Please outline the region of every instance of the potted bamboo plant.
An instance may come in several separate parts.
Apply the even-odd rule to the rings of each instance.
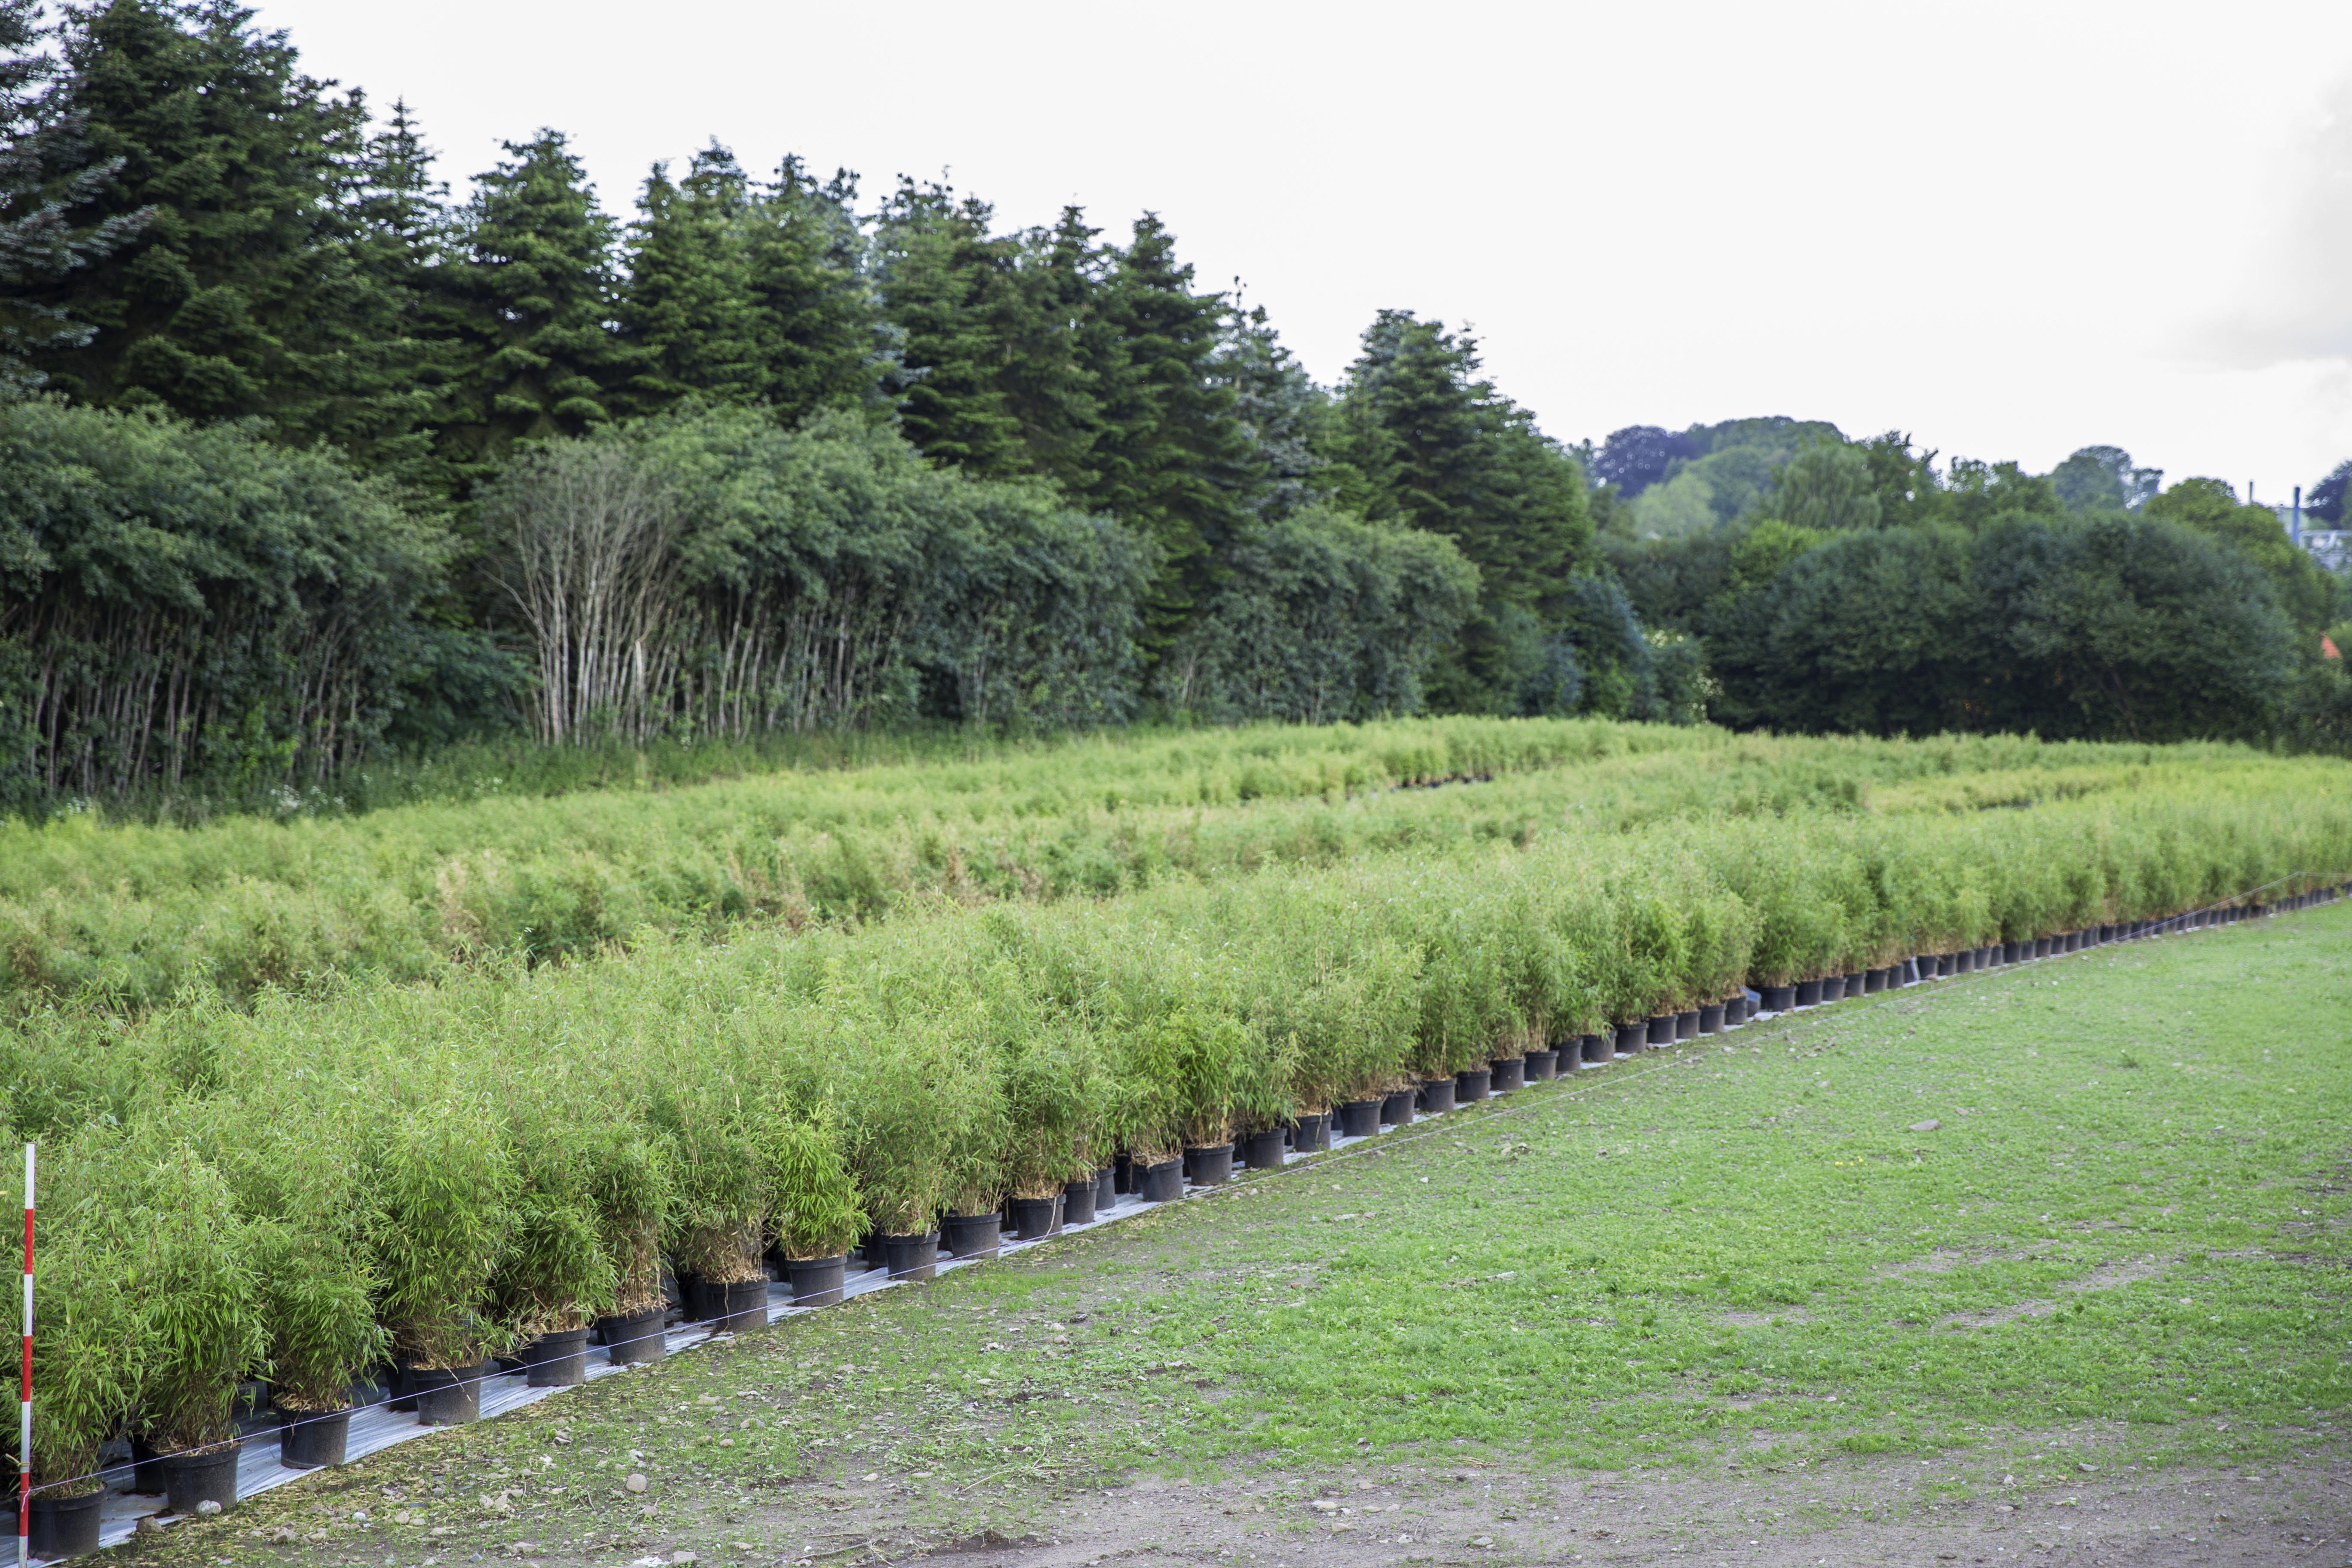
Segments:
[[[374,1271],[381,1281],[380,1317],[390,1330],[423,1425],[463,1425],[478,1418],[486,1359],[509,1340],[490,1314],[493,1278],[509,1243],[517,1184],[513,1163],[497,1121],[480,1107],[452,1101],[420,1110],[406,1110],[382,1131],[373,1182],[380,1199],[373,1235]]]
[[[274,1121],[243,1140],[221,1139],[223,1173],[254,1227],[254,1257],[270,1365],[271,1400],[281,1419],[280,1462],[299,1469],[344,1462],[355,1382],[390,1352],[390,1337],[376,1321],[370,1245],[373,1197],[346,1117],[323,1106],[296,1127]]]
[[[33,1368],[39,1405],[33,1429],[30,1550],[49,1560],[95,1552],[99,1547],[104,1484],[98,1473],[100,1449],[123,1422],[140,1391],[149,1345],[133,1285],[135,1258],[122,1233],[121,1212],[110,1205],[84,1203],[92,1173],[79,1151],[41,1164],[46,1184],[37,1243],[41,1265],[36,1278]]]
[[[236,1436],[233,1407],[239,1383],[264,1362],[267,1342],[252,1225],[238,1213],[227,1183],[189,1146],[176,1143],[155,1151],[129,1151],[137,1167],[120,1192],[136,1226],[137,1268],[142,1292],[140,1405],[144,1433],[161,1458],[168,1509],[188,1514],[205,1501],[234,1507],[240,1440]]]
[[[783,1256],[795,1306],[824,1306],[837,1303],[843,1297],[847,1250],[861,1232],[866,1218],[856,1183],[844,1156],[839,1121],[827,1110],[798,1115],[779,1107],[762,1120],[761,1142],[775,1244]]]
[[[662,1241],[677,1197],[669,1148],[664,1141],[630,1121],[611,1121],[593,1131],[579,1151],[582,1168],[595,1212],[601,1247],[614,1269],[612,1304],[593,1326],[614,1363],[660,1359],[666,1350],[666,1305],[661,1280]]]
[[[340,1465],[345,1461],[354,1380],[389,1352],[390,1336],[375,1321],[373,1296],[374,1281],[352,1239],[333,1228],[264,1220],[257,1225],[257,1258],[262,1315],[268,1341],[272,1402],[281,1415],[280,1462],[295,1469]]]
[[[604,1245],[604,1230],[592,1184],[596,1173],[590,1158],[599,1132],[570,1114],[561,1102],[540,1100],[513,1127],[516,1180],[509,1237],[492,1283],[496,1313],[520,1353],[530,1386],[568,1386],[585,1382],[585,1346],[593,1321],[610,1311],[618,1300],[619,1270]]]
[[[1000,1047],[1005,1127],[1002,1157],[1013,1225],[1019,1239],[1034,1239],[1058,1229],[1067,1185],[1082,1172],[1092,1180],[1091,1152],[1102,1114],[1102,1076],[1095,1064],[1092,1037],[1065,1023]]]
[[[667,1241],[689,1321],[708,1321],[722,1332],[766,1326],[767,1277],[763,1264],[764,1232],[771,1205],[764,1157],[755,1126],[730,1085],[714,1083],[687,1087],[656,1101],[655,1109],[669,1143],[669,1157],[677,1176],[677,1200],[671,1208]]]
[[[900,1021],[893,1029],[893,1052],[861,1054],[846,1100],[852,1119],[845,1140],[849,1161],[875,1231],[881,1238],[884,1266],[892,1279],[926,1280],[933,1277],[940,1247],[939,1217],[949,1196],[955,1151],[970,1145],[973,1123],[997,1110],[992,1060],[960,1047],[962,1043],[950,1025],[932,1017]]]

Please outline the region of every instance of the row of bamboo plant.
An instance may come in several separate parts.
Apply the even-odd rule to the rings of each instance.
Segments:
[[[0,821],[0,1010],[49,999],[140,1011],[198,984],[236,998],[343,973],[416,980],[494,957],[563,960],[631,946],[648,930],[711,938],[751,925],[864,925],[911,906],[1115,897],[1179,879],[1219,879],[1271,865],[1332,866],[1360,854],[1528,840],[1571,822],[1583,829],[1635,827],[1678,816],[1767,816],[1810,810],[1904,816],[2136,788],[2189,772],[2283,787],[2282,767],[2321,789],[2343,766],[2319,760],[2284,763],[2241,748],[2049,744],[2014,737],[1787,739],[1601,721],[1453,719],[1318,729],[1270,726],[1197,736],[1087,740],[1038,753],[958,764],[800,772],[681,788],[393,808],[348,818],[224,821],[199,827],[108,824],[85,814],[34,826]],[[1475,788],[1395,788],[1458,777],[1486,780]]]
[[[372,1365],[464,1368],[527,1340],[658,1304],[663,1267],[718,1282],[759,1279],[768,1259],[835,1256],[868,1233],[905,1237],[1094,1174],[1121,1153],[1147,1163],[1524,1051],[1764,985],[1971,945],[2168,915],[2263,889],[2267,901],[2338,879],[2352,864],[2352,803],[2282,769],[2276,788],[2172,784],[2016,811],[1810,812],[1548,833],[1530,841],[1172,883],[1103,901],[946,906],[856,930],[749,931],[724,945],[646,932],[628,954],[563,966],[493,957],[421,986],[355,980],[237,1005],[206,988],[137,1019],[69,1007],[35,1010],[0,1034],[12,1131],[45,1146],[36,1479],[70,1490],[127,1424],[162,1450],[225,1441],[237,1382],[266,1375],[289,1410],[331,1410]]]

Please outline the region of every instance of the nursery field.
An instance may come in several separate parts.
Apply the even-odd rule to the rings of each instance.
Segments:
[[[382,853],[384,932],[406,929],[422,843],[396,814],[240,829],[28,829],[47,852],[110,871],[60,881],[9,942],[19,968],[77,932],[91,963],[150,964],[139,984],[22,984],[0,1026],[9,1134],[42,1144],[36,1509],[59,1519],[95,1495],[100,1462],[140,1444],[190,1477],[225,1454],[242,1384],[329,1431],[366,1387],[397,1384],[444,1414],[496,1355],[576,1367],[590,1331],[633,1341],[677,1298],[694,1319],[751,1321],[774,1279],[820,1302],[854,1249],[908,1269],[1088,1202],[1118,1172],[1160,1196],[1314,1146],[1334,1118],[1358,1131],[1486,1085],[1716,1037],[1722,1024],[1853,993],[1861,1016],[1901,1017],[1915,976],[1990,971],[1988,994],[2039,997],[2026,957],[2089,952],[2085,971],[2249,930],[2333,930],[2352,870],[2352,766],[2221,748],[2042,747],[2032,742],[1781,742],[1695,731],[1455,722],[1318,734],[1282,731],[1038,753],[1029,774],[1000,757],[966,780],[875,773],[943,832],[950,795],[976,834],[1030,823],[1101,845],[1132,812],[1166,843],[1218,841],[1249,852],[1160,860],[1096,888],[887,886],[866,913],[793,921],[754,911],[657,921],[556,958],[502,937],[405,966],[327,947],[296,986],[233,984],[199,961],[224,889],[278,920],[308,870],[220,872],[287,839],[347,858],[328,903],[369,884],[357,868]],[[1674,1146],[1674,1158],[1717,1179],[1664,1197],[1698,1205],[1706,1255],[1586,1248],[1578,1291],[1693,1289],[1732,1312],[1771,1314],[1828,1288],[1766,1218],[1744,1228],[1715,1209],[1738,1149],[1783,1148],[1810,1111],[1797,1104]],[[1607,1152],[1538,1153],[1533,1131],[1468,1178],[1429,1183],[1456,1230],[1476,1230],[1492,1190],[1577,1205],[1576,1236],[1640,1193],[1634,1128],[1612,1123]],[[1432,1409],[1520,1426],[1482,1352],[1465,1364],[1441,1330],[1486,1288],[1455,1280],[1434,1319],[1400,1302],[1391,1321],[1442,1378],[1391,1411],[1369,1385],[1347,1395],[1351,1441],[1425,1441]],[[685,790],[540,803],[563,817],[531,853],[561,858],[564,829],[606,811],[654,888],[656,858],[734,811]],[[1307,1381],[1260,1411],[1228,1394],[1185,1442],[1312,1447],[1329,1428]],[[1347,1229],[1232,1309],[1234,1354],[1339,1263]],[[841,790],[833,850],[913,830],[854,789],[858,772],[746,782],[744,790]],[[1853,1205],[1883,1175],[1933,1167],[1932,1142],[1852,1149]],[[525,851],[463,814],[432,822],[478,865]],[[1587,1427],[1585,1446],[1638,1457],[1649,1427]],[[131,868],[191,844],[210,847],[141,883]],[[1786,1359],[1747,1372],[1764,1391],[1802,1368]],[[2118,1058],[2126,1100],[2158,1075]],[[2075,1366],[2113,1393],[2126,1363]],[[2036,1029],[2100,1024],[2080,1012],[2031,1019]],[[1285,1358],[1255,1348],[1253,1377],[1275,1376]],[[2006,1173],[1967,1174],[1994,1202]]]
[[[940,1552],[957,1563],[2341,1563],[2352,1540],[2347,1158],[2352,1158],[2352,906],[2341,904],[2215,931],[2134,942],[1788,1016],[1524,1091],[1100,1231],[808,1316],[327,1474],[131,1547],[157,1563],[618,1564],[685,1552],[704,1563],[898,1562]]]
[[[1717,730],[1569,721],[1449,720],[1087,739],[1061,744],[780,772],[697,784],[509,795],[394,807],[355,816],[227,818],[195,826],[108,823],[91,815],[0,824],[0,1005],[57,1001],[136,1010],[200,985],[242,1000],[265,988],[314,989],[340,973],[419,980],[469,961],[579,957],[639,944],[651,933],[709,938],[740,927],[856,924],[931,905],[1095,898],[1272,867],[1329,867],[1357,857],[1530,842],[1549,833],[1612,831],[1680,818],[1773,817],[1803,811],[1890,816],[2189,789],[2320,797],[2350,776],[2340,763],[2284,763],[2236,747],[2049,744],[1998,736],[1899,742],[1737,737]]]

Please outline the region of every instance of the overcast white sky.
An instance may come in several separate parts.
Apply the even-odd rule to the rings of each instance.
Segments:
[[[2115,443],[2174,478],[2210,473],[2277,500],[2352,453],[2352,3],[2148,4],[1417,5],[808,4],[718,0],[664,6],[593,0],[261,0],[258,21],[289,30],[310,71],[411,103],[456,184],[543,123],[572,134],[608,208],[625,215],[647,165],[719,138],[754,170],[797,151],[816,169],[854,168],[877,196],[903,171],[987,196],[1007,226],[1045,221],[1072,200],[1116,232],[1146,206],[1160,213],[1205,285],[1241,278],[1318,379],[1336,380],[1374,310],[1392,305],[1476,327],[1492,377],[1562,439],[1771,412],[1834,420],[1852,436],[1898,426],[1940,450],[2047,468],[2082,444]]]

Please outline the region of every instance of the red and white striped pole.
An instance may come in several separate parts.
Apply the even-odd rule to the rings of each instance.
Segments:
[[[23,1328],[20,1419],[18,1568],[26,1568],[29,1558],[29,1498],[31,1468],[35,1191],[35,1146],[28,1142],[25,1152],[25,1200]]]

